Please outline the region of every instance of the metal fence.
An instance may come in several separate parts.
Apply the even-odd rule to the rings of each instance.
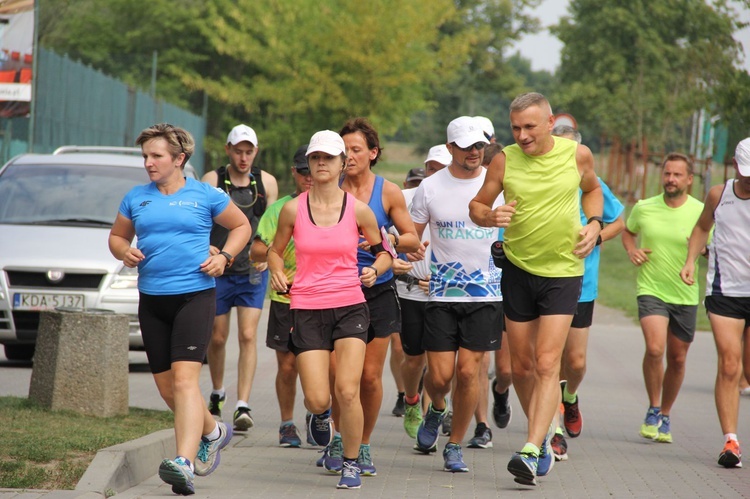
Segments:
[[[204,172],[204,156],[203,145],[206,129],[205,119],[188,111],[154,98],[92,68],[39,47],[34,56],[38,58],[35,77],[33,149],[29,144],[30,118],[16,118],[0,119],[0,157],[3,163],[15,155],[32,150],[37,153],[48,153],[63,145],[85,145],[132,146],[140,131],[154,123],[168,122],[186,129],[195,137],[196,149],[191,162],[200,175]]]

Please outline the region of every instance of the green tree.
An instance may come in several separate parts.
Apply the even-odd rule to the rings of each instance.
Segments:
[[[638,141],[645,136],[653,147],[684,147],[689,136],[687,123],[693,112],[712,103],[715,92],[724,84],[738,57],[740,46],[731,36],[742,26],[727,0],[633,0],[626,2],[615,0],[571,0],[569,13],[553,31],[564,44],[559,75],[562,84],[561,103],[581,122],[587,122],[607,135],[620,137],[625,142]]]

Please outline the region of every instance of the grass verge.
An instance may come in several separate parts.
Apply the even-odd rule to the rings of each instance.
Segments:
[[[638,319],[638,314],[636,296],[636,282],[638,270],[630,261],[619,237],[602,244],[602,248],[599,281],[599,295],[597,302],[612,308],[622,310],[637,323]],[[697,280],[700,284],[700,303],[697,315],[697,331],[711,331],[710,324],[708,320],[702,303],[705,295],[705,287],[707,267],[707,262],[705,258],[699,258],[699,274]]]
[[[3,423],[3,437],[0,441],[0,488],[56,490],[74,489],[76,485],[99,450],[114,445],[135,439],[156,431],[173,427],[172,412],[130,408],[128,415],[106,418],[84,416],[68,411],[49,411],[24,398],[12,397],[0,397],[0,419]]]

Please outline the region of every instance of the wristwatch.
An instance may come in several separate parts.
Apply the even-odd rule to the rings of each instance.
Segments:
[[[225,257],[227,261],[226,267],[228,268],[232,266],[234,262],[234,257],[228,253],[224,251],[222,251],[218,254]]]
[[[591,216],[587,221],[587,225],[591,223],[592,221],[596,221],[598,222],[600,226],[600,230],[602,230],[604,227],[604,223],[602,217],[598,216]]]

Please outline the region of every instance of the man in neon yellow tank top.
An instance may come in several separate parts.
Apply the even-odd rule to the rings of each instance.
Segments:
[[[688,253],[687,241],[702,211],[703,203],[689,195],[687,191],[693,180],[693,167],[689,157],[678,153],[669,153],[662,164],[663,194],[641,200],[633,207],[622,235],[622,243],[632,263],[638,267],[637,289],[638,311],[646,346],[642,368],[650,406],[639,432],[642,437],[664,443],[672,443],[670,414],[685,375],[685,362],[689,347],[694,338],[699,291],[698,285],[685,286],[680,279],[680,272]],[[663,360],[666,351],[666,371]]]
[[[514,385],[529,423],[526,445],[509,462],[508,469],[520,484],[536,485],[536,477],[548,474],[554,462],[549,442],[554,429],[550,427],[560,402],[559,374],[560,360],[580,294],[585,257],[593,250],[599,239],[603,206],[602,192],[593,167],[593,156],[588,148],[573,141],[551,135],[554,120],[549,103],[542,94],[528,93],[516,97],[510,107],[510,120],[515,143],[496,156],[490,164],[483,186],[470,204],[471,219],[479,225],[505,227],[502,290]],[[493,201],[502,191],[508,204],[492,209]],[[589,223],[582,227],[579,212],[581,205]],[[579,186],[583,193],[579,201]]]

